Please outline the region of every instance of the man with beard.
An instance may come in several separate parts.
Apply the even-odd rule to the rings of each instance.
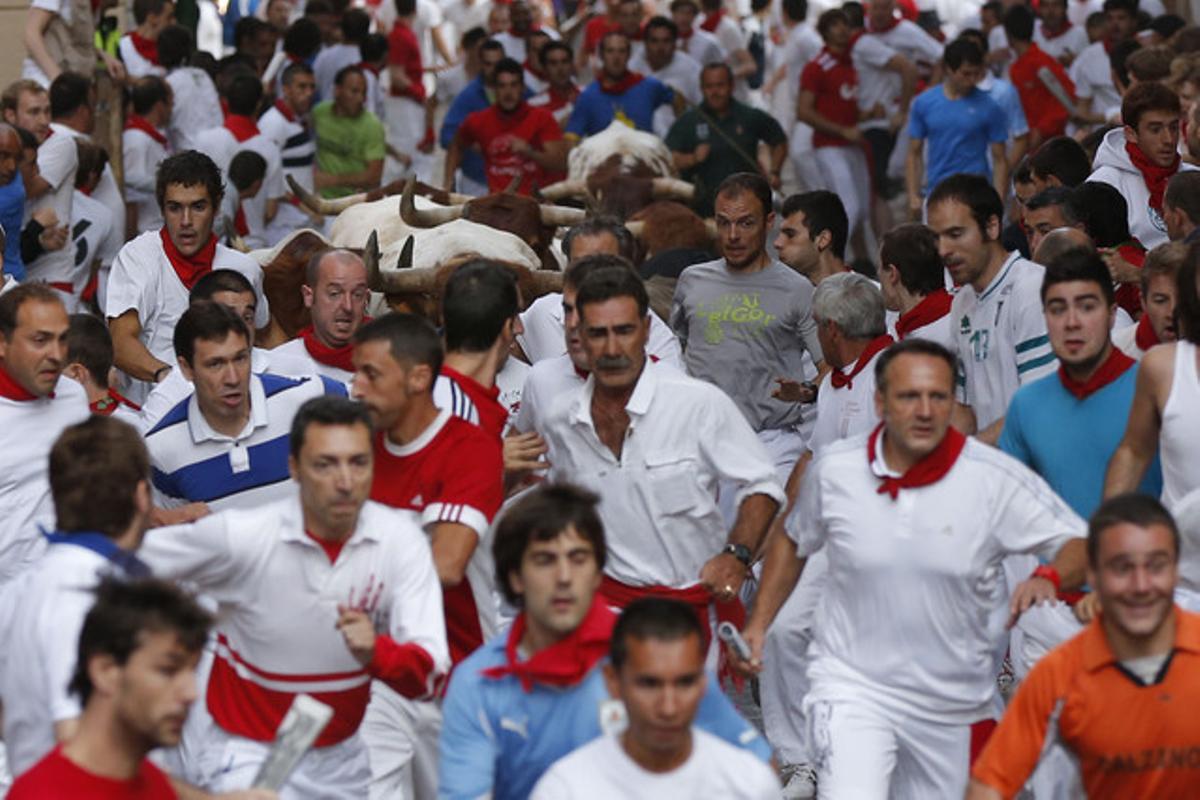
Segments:
[[[1089,524],[1087,581],[1099,597],[1103,611],[1082,632],[1039,662],[1021,685],[973,770],[968,800],[989,800],[1016,795],[1038,762],[1044,747],[1052,738],[1062,743],[1074,758],[1089,797],[1186,797],[1200,792],[1200,777],[1182,755],[1193,751],[1196,739],[1195,705],[1200,699],[1197,654],[1200,650],[1200,618],[1171,602],[1179,575],[1180,534],[1170,514],[1153,498],[1130,494],[1108,500],[1096,511]]]

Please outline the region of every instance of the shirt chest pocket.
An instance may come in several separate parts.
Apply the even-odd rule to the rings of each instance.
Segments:
[[[699,463],[691,454],[671,453],[646,454],[644,461],[646,487],[651,495],[653,502],[661,513],[671,515],[675,514],[702,513],[705,505],[703,491],[699,483]]]

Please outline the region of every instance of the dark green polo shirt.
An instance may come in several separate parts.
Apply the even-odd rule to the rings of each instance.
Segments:
[[[718,118],[716,114],[703,104],[684,113],[672,126],[665,140],[669,150],[691,154],[701,143],[710,143],[711,151],[707,159],[695,167],[683,172],[682,177],[696,185],[696,199],[693,206],[702,216],[712,216],[716,189],[725,178],[737,172],[757,171],[757,166],[739,154],[724,137],[712,130],[714,123],[751,158],[756,157],[759,141],[772,146],[786,142],[786,135],[777,121],[768,113],[731,99],[731,106],[723,117]]]

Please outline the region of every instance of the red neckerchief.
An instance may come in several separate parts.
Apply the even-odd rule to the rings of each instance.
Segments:
[[[1169,167],[1162,167],[1154,163],[1132,142],[1126,141],[1125,149],[1134,167],[1139,170],[1150,193],[1149,206],[1161,213],[1164,193],[1169,179],[1178,171],[1180,164],[1180,157],[1177,152],[1172,163]]]
[[[160,230],[160,237],[164,252],[175,272],[185,287],[190,291],[199,279],[212,270],[217,243],[216,237],[210,234],[208,241],[190,258],[180,253],[171,239],[165,224]]]
[[[1063,364],[1059,366],[1058,375],[1062,384],[1067,391],[1079,400],[1083,400],[1114,381],[1136,362],[1116,347],[1112,347],[1110,354],[1106,359],[1086,381],[1082,382],[1075,380],[1068,375]]]
[[[534,683],[559,687],[577,686],[600,659],[608,654],[612,631],[616,621],[616,616],[598,594],[593,597],[590,609],[578,627],[561,640],[540,650],[524,661],[519,661],[518,647],[527,627],[527,618],[524,612],[518,615],[511,626],[505,647],[506,663],[482,670],[482,675],[491,679],[500,679],[511,675],[517,678],[525,692],[531,692]]]
[[[948,427],[942,440],[933,450],[914,464],[902,475],[898,477],[887,476],[882,478],[877,493],[890,495],[894,501],[901,489],[917,488],[935,483],[945,476],[954,465],[966,443],[966,437],[953,427]],[[869,436],[867,450],[868,464],[874,464],[879,440],[885,424],[881,422]]]
[[[546,81],[545,73],[541,70],[533,66],[527,58],[522,65],[525,70],[538,79],[544,82]]]
[[[1106,37],[1100,41],[1102,41],[1106,54],[1111,54],[1112,49],[1117,43],[1116,41]]]
[[[149,62],[155,65],[159,65],[159,59],[157,41],[146,39],[135,30],[130,33],[130,40],[136,52]]]
[[[1068,19],[1064,19],[1064,25],[1059,31],[1051,31],[1043,24],[1041,27],[1042,37],[1047,40],[1051,40],[1060,37],[1072,28],[1072,24]]]
[[[293,123],[297,121],[297,117],[291,108],[281,99],[277,99],[273,105],[286,120]]]
[[[889,32],[897,27],[904,18],[898,14],[893,14],[889,22],[884,26],[876,28],[871,23],[868,18],[866,28],[870,33],[877,34],[883,34]]]
[[[311,325],[298,332],[309,355],[320,364],[337,368],[353,373],[355,368],[352,362],[352,356],[354,348],[353,341],[340,347],[334,348],[327,346],[316,337],[314,327]]]
[[[606,75],[601,71],[597,73],[596,78],[602,91],[607,94],[618,95],[623,94],[641,82],[645,78],[642,74],[632,71],[627,71],[621,78],[614,82],[609,83]]]
[[[380,76],[381,70],[377,65],[365,61],[359,63],[357,66],[365,72],[369,72],[377,78]]]
[[[899,316],[895,324],[896,333],[901,340],[912,331],[926,326],[940,319],[949,314],[952,302],[952,296],[942,287],[925,296],[914,308]]]
[[[231,113],[225,118],[224,123],[225,128],[231,132],[239,143],[243,142],[259,134],[259,129],[255,120],[251,117]]]
[[[683,48],[686,53],[687,45],[694,33],[694,29],[690,28],[685,32],[681,28],[679,31],[678,37],[684,44]]]
[[[168,147],[168,139],[158,129],[142,116],[131,113],[126,120],[125,127],[126,130],[138,130],[144,132],[154,140],[164,147]]]
[[[250,233],[242,204],[239,202],[236,209],[234,220],[234,226],[237,234],[244,237]]]
[[[0,397],[23,402],[42,399],[31,393],[12,378],[5,368],[0,362]],[[53,397],[55,393],[51,392],[49,396]]]
[[[115,412],[117,408],[123,405],[128,407],[134,411],[140,411],[141,407],[126,398],[114,389],[110,387],[107,391],[106,395],[93,403],[89,403],[89,409],[94,415],[110,416]]]
[[[1138,348],[1144,352],[1161,343],[1150,321],[1148,314],[1143,314],[1137,325],[1135,337],[1135,341]]]
[[[704,30],[710,33],[714,32],[726,13],[723,7],[706,15],[700,26]]]
[[[886,333],[871,340],[860,355],[852,370],[847,374],[838,369],[833,369],[830,374],[831,383],[834,389],[847,388],[853,388],[853,378],[862,371],[875,355],[893,343],[892,337]]]
[[[580,91],[578,87],[572,84],[568,92],[563,94],[552,86],[547,87],[547,94],[549,101],[544,107],[553,112],[562,108],[568,104],[573,103],[578,96]]]

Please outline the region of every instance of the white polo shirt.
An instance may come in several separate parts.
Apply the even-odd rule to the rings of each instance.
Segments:
[[[735,508],[749,495],[764,494],[783,504],[784,497],[769,455],[735,404],[719,388],[648,360],[625,409],[631,420],[619,460],[598,438],[590,413],[594,376],[576,391],[558,398],[547,412],[543,435],[555,456],[549,478],[578,484],[600,495],[599,513],[608,534],[608,574],[627,585],[659,584],[681,589],[696,584],[701,566],[722,548],[729,531],[717,502],[717,485],[736,489]]]
[[[532,364],[567,353],[566,347],[561,293],[549,293],[534,300],[520,316],[525,331],[516,338]],[[677,338],[668,325],[652,309],[650,313],[651,325],[646,351],[659,360],[683,370],[682,354]]]
[[[1014,252],[1010,254],[989,286],[979,295],[970,284],[959,287],[953,298],[950,315],[954,338],[953,349],[959,357],[958,400],[972,407],[980,431],[1004,416],[1011,398],[1018,388],[1053,372],[1058,363],[1049,342],[1040,297],[1044,268]]]
[[[170,70],[165,79],[174,92],[171,120],[168,125],[168,137],[175,152],[197,148],[197,135],[203,131],[222,125],[223,115],[216,88],[208,74],[199,68],[183,66]]]
[[[194,393],[171,409],[144,435],[151,462],[156,504],[167,507],[202,501],[214,510],[254,507],[289,496],[292,488],[288,467],[289,439],[292,421],[299,408],[310,399],[327,394],[346,396],[345,386],[325,378],[287,378],[268,374],[256,375],[250,375],[250,416],[241,432],[233,437],[214,431],[201,412]]]
[[[495,384],[500,390],[497,400],[508,412],[508,421],[506,427],[505,434],[512,429],[522,404],[524,386],[531,369],[530,365],[514,357],[509,356],[495,378]]]
[[[1075,86],[1075,93],[1078,98],[1091,100],[1090,108],[1093,112],[1102,114],[1111,119],[1115,113],[1119,117],[1121,98],[1114,84],[1112,77],[1111,63],[1103,41],[1098,41],[1085,47],[1072,63],[1068,73]]]
[[[524,386],[519,410],[513,423],[514,430],[519,433],[543,432],[545,423],[544,416],[556,398],[579,389],[586,381],[586,374],[578,372],[568,354],[537,361],[529,371]]]
[[[74,137],[66,126],[56,123],[50,123],[51,135],[37,148],[38,171],[53,189],[32,203],[30,211],[53,208],[60,226],[70,225],[78,161],[78,152]],[[45,251],[27,266],[28,279],[35,282],[58,283],[69,283],[73,280],[74,262],[72,251],[65,247],[55,251]],[[8,235],[18,235],[15,231]]]
[[[1072,58],[1076,57],[1090,44],[1084,25],[1070,24],[1068,28],[1057,36],[1049,37],[1045,35],[1043,23],[1039,20],[1035,26],[1034,35],[1034,41],[1040,49],[1056,60],[1060,60],[1064,57],[1068,56]]]
[[[157,76],[165,75],[164,68],[143,57],[134,46],[130,33],[126,33],[118,40],[118,54],[125,67],[130,80],[152,75]]]
[[[681,765],[667,772],[651,772],[638,765],[624,750],[617,735],[603,735],[556,761],[536,784],[530,796],[531,800],[607,800],[618,797],[634,800],[660,800],[664,798],[721,798],[729,800],[774,800],[780,797],[781,790],[778,778],[768,766],[748,751],[737,748],[702,730],[692,726],[692,752]]]
[[[406,514],[369,501],[363,505],[356,528],[332,565],[323,549],[306,533],[296,485],[290,498],[251,509],[230,510],[206,517],[193,524],[151,529],[138,553],[158,577],[188,581],[221,605],[223,613],[216,630],[217,647],[207,690],[207,704],[219,726],[230,734],[263,740],[273,738],[272,714],[280,717],[296,693],[317,694],[335,709],[334,720],[352,734],[365,712],[371,676],[351,653],[336,626],[339,605],[361,608],[374,619],[376,630],[401,644],[414,643],[426,652],[434,664],[425,689],[432,692],[434,678],[449,668],[441,590],[426,536]],[[221,721],[240,718],[247,721],[235,726]]]
[[[59,379],[53,397],[20,401],[0,394],[0,587],[24,570],[41,555],[46,546],[37,526],[53,527],[55,518],[48,478],[48,455],[54,443],[66,427],[86,420],[90,415],[86,394],[78,383],[66,377]]]
[[[681,37],[677,43],[677,50],[691,56],[703,66],[712,63],[723,62],[726,58],[726,53],[720,40],[713,34],[699,27],[700,20],[698,18],[691,34],[686,38]],[[598,62],[597,58],[592,58]]]
[[[114,261],[109,281],[106,314],[113,319],[130,310],[135,310],[142,328],[140,339],[151,355],[167,364],[175,365],[173,335],[176,324],[188,306],[188,291],[171,265],[163,248],[159,231],[149,231],[126,243]],[[255,327],[261,329],[270,322],[270,309],[262,289],[263,279],[262,267],[248,256],[217,243],[212,269],[232,269],[244,275],[251,283],[257,296]],[[144,388],[131,398],[136,401],[146,393]]]
[[[103,574],[122,575],[124,569],[104,554],[117,546],[97,533],[76,534],[79,543],[52,543],[38,562],[4,588],[0,596],[0,606],[12,613],[7,622],[0,618],[0,633],[6,646],[0,656],[0,698],[4,706],[4,739],[12,775],[19,776],[55,747],[54,723],[76,718],[83,712],[79,698],[67,689],[76,667],[80,632],[87,613],[95,603],[94,588]]]
[[[882,351],[874,355],[863,369],[851,379],[851,385],[838,388],[832,386],[830,372],[823,377],[819,387],[816,405],[816,419],[807,448],[815,454],[822,448],[838,440],[868,432],[879,423],[874,401],[876,388],[875,367]],[[841,371],[848,373],[854,366],[850,365]]]
[[[163,221],[155,191],[158,165],[169,155],[167,148],[143,130],[128,127],[122,134],[123,160],[127,200],[137,208],[137,229],[139,233],[162,228]]]
[[[919,488],[901,489],[896,499],[879,491],[882,475],[894,475],[883,461],[881,441],[873,463],[867,459],[867,434],[833,443],[819,453],[806,474],[796,506],[786,520],[786,529],[802,558],[824,549],[828,574],[818,607],[809,673],[812,699],[878,704],[898,713],[950,724],[968,724],[991,716],[995,682],[994,648],[1006,631],[1008,594],[1002,562],[1009,554],[1032,553],[1051,560],[1068,540],[1086,535],[1086,525],[1037,474],[1000,451],[969,438],[955,463],[941,480]]]

